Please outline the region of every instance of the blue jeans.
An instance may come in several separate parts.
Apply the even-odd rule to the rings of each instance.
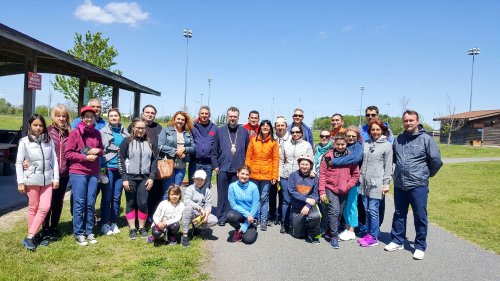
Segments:
[[[393,242],[399,245],[403,245],[406,235],[406,222],[409,206],[411,205],[413,214],[416,234],[415,243],[415,249],[425,251],[427,246],[426,240],[428,229],[427,207],[428,193],[429,189],[427,185],[422,187],[419,187],[408,190],[403,190],[397,187],[394,188],[394,196],[395,210],[393,218],[392,229],[391,234]]]
[[[262,224],[267,224],[269,212],[269,192],[271,184],[271,180],[255,180],[251,179],[252,182],[256,184],[259,190],[260,198],[260,215],[259,222]]]
[[[96,200],[98,177],[97,175],[86,175],[70,174],[70,180],[72,187],[73,209],[73,229],[75,237],[79,236],[92,234],[92,230],[94,223],[95,204]]]
[[[288,229],[289,225],[290,209],[290,195],[288,189],[288,178],[280,178],[280,184],[283,197],[282,212],[282,224]]]
[[[122,191],[122,177],[120,174],[119,170],[115,170],[107,169],[107,175],[109,179],[109,183],[102,189],[101,210],[101,223],[116,223],[120,208]]]
[[[382,200],[380,199],[376,199],[370,198],[364,194],[363,198],[363,202],[366,213],[366,224],[368,229],[368,233],[375,239],[378,240],[378,238],[380,234],[380,229],[379,222],[380,218],[379,213],[380,204]]]
[[[168,197],[168,192],[167,194],[168,189],[172,184],[181,185],[186,173],[186,168],[182,169],[174,169],[172,177],[168,178],[163,181],[163,189],[162,200],[166,200]]]

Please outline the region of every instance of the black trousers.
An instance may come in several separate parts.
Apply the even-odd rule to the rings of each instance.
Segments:
[[[278,192],[278,183],[272,185],[269,192],[269,220],[271,221],[278,220],[276,221],[281,221],[282,217],[282,209],[281,207],[283,203],[283,195],[281,189]]]
[[[165,228],[162,230],[155,225],[152,230],[152,234],[155,239],[159,238],[163,234],[165,234],[165,240],[169,239],[168,238],[168,237],[176,235],[180,228],[180,225],[177,221],[176,223],[169,225]]]
[[[216,215],[219,221],[226,221],[227,215],[231,209],[230,204],[228,198],[228,190],[229,184],[237,180],[238,180],[236,172],[230,172],[220,171],[217,175],[217,210]]]
[[[291,235],[296,238],[303,238],[306,234],[310,238],[314,238],[320,234],[320,215],[317,207],[315,206],[310,209],[309,213],[305,216],[301,214],[301,208],[295,208],[292,206],[290,218],[291,230]]]
[[[245,222],[246,218],[238,212],[234,210],[230,210],[227,215],[227,217],[226,221],[237,231],[239,231],[241,223]],[[255,226],[251,225],[252,226],[249,226],[246,232],[242,234],[242,241],[246,244],[253,244],[256,240],[258,235]]]
[[[59,187],[60,188],[53,190],[51,202],[51,207],[46,216],[44,221],[43,228],[44,230],[53,229],[57,229],[58,224],[61,216],[66,189],[69,181],[69,177],[60,177],[59,182]]]

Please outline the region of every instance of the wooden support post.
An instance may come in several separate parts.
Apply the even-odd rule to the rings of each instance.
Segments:
[[[140,111],[140,92],[134,92],[134,112],[133,117],[139,117]]]
[[[35,98],[36,90],[28,88],[28,81],[29,77],[28,72],[32,72],[37,73],[37,57],[32,54],[28,54],[25,56],[24,75],[25,73],[24,82],[23,110],[22,136],[24,136],[27,134],[28,128],[27,126],[29,118],[32,116],[35,111]]]
[[[79,114],[80,109],[84,106],[84,89],[87,85],[88,81],[87,77],[84,75],[82,75],[79,80],[79,85],[78,100],[78,104],[77,113]]]
[[[115,86],[114,85],[112,92],[112,108],[119,108],[119,88]]]

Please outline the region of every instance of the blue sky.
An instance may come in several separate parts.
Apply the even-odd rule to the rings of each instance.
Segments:
[[[259,110],[263,119],[282,114],[290,120],[294,107],[304,108],[307,123],[312,122],[313,117],[329,116],[335,112],[358,115],[360,105],[360,86],[364,84],[363,106],[376,105],[385,113],[395,116],[401,113],[401,98],[409,98],[409,107],[420,112],[427,123],[433,125],[432,117],[448,114],[447,95],[451,96],[458,112],[468,111],[470,91],[472,57],[467,55],[468,48],[479,47],[482,53],[475,58],[472,110],[500,109],[500,1],[381,1],[283,1],[279,0],[227,1],[138,1],[134,2],[67,0],[63,1],[2,1],[0,12],[0,22],[62,50],[72,49],[74,33],[101,32],[120,53],[116,60],[125,77],[163,93],[161,97],[143,95],[141,106],[150,103],[156,104],[160,115],[171,114],[183,107],[186,41],[181,32],[187,27],[194,32],[189,44],[189,58],[187,106],[192,113],[196,113],[203,93],[203,104],[207,103],[208,77],[212,77],[210,102],[213,117],[221,114],[230,106],[238,106],[241,112],[240,122],[245,122],[248,112],[253,109]],[[22,104],[22,77],[0,77],[0,96],[15,104]],[[50,74],[44,74],[43,89],[37,92],[37,104],[48,104]],[[120,107],[125,114],[129,112],[131,94],[121,90]],[[55,93],[55,102],[64,102],[62,94]]]

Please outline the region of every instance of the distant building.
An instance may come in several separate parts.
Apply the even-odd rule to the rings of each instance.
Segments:
[[[465,112],[453,115],[434,118],[433,121],[441,121],[441,126],[440,143],[447,143],[449,134],[446,129],[447,129],[446,125],[452,122],[455,124],[460,123],[457,130],[451,132],[451,144],[459,144],[461,145],[466,144],[492,146],[500,146],[500,109],[498,110],[488,110]]]

